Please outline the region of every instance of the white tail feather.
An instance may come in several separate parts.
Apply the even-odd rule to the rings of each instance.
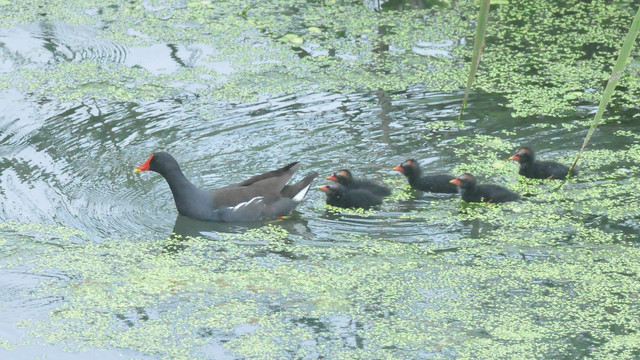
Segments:
[[[304,197],[308,191],[311,185],[312,184],[309,184],[295,195],[292,199],[295,202],[301,202]]]

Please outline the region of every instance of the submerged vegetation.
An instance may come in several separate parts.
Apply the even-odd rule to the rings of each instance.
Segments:
[[[18,324],[30,337],[18,340],[0,339],[0,349],[17,349],[35,340],[79,351],[89,348],[115,348],[164,359],[231,358],[271,359],[360,358],[508,359],[640,358],[640,249],[637,235],[640,230],[640,135],[623,114],[629,109],[637,117],[640,84],[636,57],[620,76],[620,91],[613,95],[614,120],[626,126],[605,128],[613,137],[616,148],[597,147],[584,153],[579,176],[564,183],[520,178],[516,165],[506,160],[522,142],[543,134],[557,142],[587,132],[586,113],[593,111],[635,8],[634,1],[498,1],[492,8],[485,49],[476,84],[504,106],[490,111],[510,111],[514,122],[529,124],[522,135],[503,122],[496,131],[491,112],[463,122],[466,133],[455,132],[455,116],[422,122],[419,145],[431,141],[455,154],[454,174],[471,172],[483,180],[502,184],[522,195],[522,201],[502,205],[462,203],[459,196],[425,197],[410,190],[403,177],[384,180],[395,188],[380,209],[365,211],[325,207],[323,198],[314,209],[319,223],[285,220],[238,234],[219,233],[213,238],[148,235],[99,239],[69,226],[0,222],[0,269],[45,274],[39,285],[20,296],[53,299],[58,304],[45,320],[25,318]],[[2,55],[20,66],[0,73],[0,91],[17,90],[41,103],[132,102],[167,99],[194,110],[205,122],[219,115],[210,105],[220,101],[243,102],[262,97],[309,92],[367,93],[378,90],[390,92],[393,100],[408,100],[414,93],[458,91],[465,85],[476,1],[420,1],[373,9],[361,1],[337,1],[215,2],[204,0],[175,4],[163,1],[127,2],[52,1],[32,3],[0,0],[0,30],[67,34],[64,45],[50,35],[46,46],[61,48],[59,57],[33,57],[17,52]],[[119,59],[120,48],[139,52],[159,44],[182,64],[173,69],[153,68]],[[427,223],[430,232],[417,234],[400,230]],[[573,156],[556,151],[554,160],[569,164]],[[312,229],[299,235],[285,226],[289,224]],[[369,236],[352,230],[365,222]],[[361,107],[379,109],[373,100]],[[406,211],[405,203],[418,204]]]

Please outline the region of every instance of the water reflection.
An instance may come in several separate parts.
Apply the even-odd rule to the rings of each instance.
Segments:
[[[16,71],[25,66],[42,65],[67,62],[89,60],[105,63],[121,63],[127,58],[127,48],[112,40],[99,38],[95,29],[88,27],[79,28],[73,25],[65,24],[56,24],[43,21],[32,23],[33,24],[0,29],[0,54],[3,54],[0,70],[11,71]]]
[[[218,238],[219,234],[241,234],[251,229],[256,229],[270,225],[276,225],[285,229],[288,233],[297,235],[306,238],[314,235],[308,226],[308,221],[302,218],[299,213],[295,212],[285,218],[265,221],[259,221],[232,223],[228,222],[209,222],[192,219],[181,215],[177,215],[171,234],[181,237],[205,237],[214,239]]]

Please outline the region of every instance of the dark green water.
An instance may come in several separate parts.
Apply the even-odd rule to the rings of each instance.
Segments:
[[[484,89],[505,85],[491,80],[498,72],[517,81],[509,91],[474,91],[459,130],[455,125],[461,101],[472,23],[474,2],[432,4],[427,2],[387,3],[379,13],[377,3],[301,3],[251,7],[246,20],[240,15],[246,4],[198,2],[20,4],[0,1],[4,13],[0,27],[0,288],[0,359],[114,359],[176,359],[463,358],[632,359],[640,356],[639,195],[640,128],[633,68],[604,125],[599,127],[582,162],[580,175],[559,189],[556,183],[523,181],[517,174],[517,166],[505,160],[521,145],[534,146],[539,157],[570,163],[578,151],[597,103],[591,83],[602,85],[602,79],[582,69],[586,82],[576,85],[567,73],[568,95],[544,101],[542,88],[559,88],[543,76],[517,91],[519,74],[496,65],[479,76]],[[297,160],[304,164],[296,179],[313,170],[322,174],[315,184],[340,167],[395,188],[394,194],[378,209],[365,213],[328,210],[321,191],[311,191],[289,219],[249,224],[204,223],[178,217],[167,183],[156,173],[132,174],[132,170],[158,149],[174,154],[190,181],[205,188],[220,187]],[[457,195],[415,194],[392,168],[408,158],[417,158],[426,172],[474,173],[484,182],[499,183],[523,194],[523,201],[501,206],[465,206]],[[630,4],[595,6],[593,16],[627,21]],[[487,45],[486,61],[500,65],[499,45],[527,52],[527,48],[495,40]],[[505,14],[534,11],[505,2],[491,16],[498,23],[508,23]],[[591,54],[593,58],[616,56],[604,43]],[[282,38],[287,34],[303,34],[303,45]],[[519,60],[504,56],[504,65]],[[186,240],[170,234],[200,237]],[[530,95],[532,106],[521,104]]]

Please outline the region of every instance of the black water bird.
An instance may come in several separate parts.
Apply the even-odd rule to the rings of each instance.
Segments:
[[[466,173],[450,181],[453,184],[460,187],[461,198],[467,202],[476,202],[499,203],[514,201],[519,200],[519,195],[501,186],[491,184],[477,185],[475,177],[472,174]]]
[[[554,161],[545,161],[535,160],[535,156],[533,150],[527,147],[521,147],[517,152],[508,159],[519,162],[520,165],[519,174],[528,178],[541,179],[565,179],[569,171],[569,167]],[[577,170],[573,169],[572,175],[577,175]]]
[[[338,183],[332,183],[332,184],[320,186],[319,189],[327,194],[326,203],[333,206],[344,208],[360,208],[367,209],[382,204],[382,197],[363,189],[350,189]]]
[[[353,190],[358,189],[366,190],[378,196],[382,197],[387,196],[391,194],[391,190],[387,187],[383,185],[378,184],[368,180],[355,179],[350,171],[346,169],[342,169],[325,178],[338,183],[344,186],[349,190]]]
[[[442,193],[458,193],[458,188],[449,182],[455,178],[455,176],[447,174],[437,174],[422,176],[420,167],[418,163],[415,159],[409,159],[392,169],[400,172],[406,176],[410,185],[414,189],[427,192]]]
[[[319,175],[314,171],[296,183],[290,185],[286,184],[302,164],[294,162],[279,169],[255,176],[241,182],[213,190],[203,190],[192,184],[185,176],[181,170],[175,158],[166,152],[158,152],[152,154],[145,163],[137,167],[133,172],[154,171],[162,175],[170,186],[178,212],[182,215],[195,219],[209,221],[248,221],[275,218],[287,215],[296,208],[306,194],[313,180]]]

